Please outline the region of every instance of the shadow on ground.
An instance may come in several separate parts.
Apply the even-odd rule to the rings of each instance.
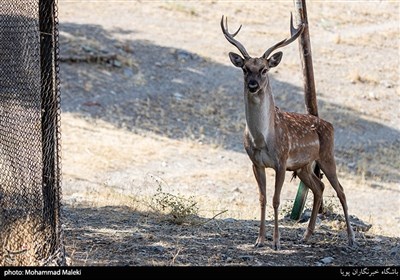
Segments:
[[[118,29],[110,32],[97,25],[83,25],[72,23],[62,23],[60,27],[61,75],[62,111],[75,113],[89,120],[101,119],[136,133],[145,133],[149,131],[175,139],[187,139],[204,143],[213,144],[237,151],[243,151],[242,142],[242,133],[244,126],[244,112],[242,96],[242,80],[240,71],[233,67],[220,64],[185,50],[160,46],[147,41],[117,39],[121,34],[126,35],[135,31]],[[365,119],[361,113],[352,110],[347,107],[325,102],[320,100],[318,103],[320,115],[334,124],[336,131],[336,155],[339,166],[355,174],[363,174],[367,178],[378,178],[385,181],[400,181],[399,171],[400,163],[397,155],[400,148],[400,132],[387,126]],[[272,76],[272,86],[275,93],[276,105],[287,111],[304,112],[303,88],[275,80]]]
[[[357,248],[347,247],[347,237],[344,228],[338,229],[338,223],[332,216],[322,221],[308,244],[304,244],[299,241],[306,227],[305,223],[299,224],[287,219],[280,220],[281,243],[282,249],[276,252],[270,248],[273,221],[267,221],[267,246],[260,248],[253,247],[258,231],[258,221],[250,220],[220,219],[207,219],[196,217],[195,223],[176,225],[167,216],[156,213],[134,211],[127,207],[84,207],[67,205],[64,210],[65,238],[66,250],[70,265],[80,266],[245,266],[397,266],[400,259],[400,239],[381,236],[371,236],[363,232],[356,232]]]

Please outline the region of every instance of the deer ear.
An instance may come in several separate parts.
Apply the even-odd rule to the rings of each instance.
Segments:
[[[235,53],[231,52],[229,54],[230,59],[234,66],[241,68],[244,66],[244,59],[239,55]]]
[[[271,68],[278,66],[278,65],[280,62],[282,58],[283,54],[282,52],[278,52],[274,54],[269,58],[267,59],[268,63],[268,66]]]

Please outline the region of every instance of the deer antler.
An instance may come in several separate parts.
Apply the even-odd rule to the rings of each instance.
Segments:
[[[244,57],[245,59],[249,59],[250,57],[243,45],[238,41],[235,39],[234,38],[238,33],[240,30],[242,26],[241,24],[240,26],[236,32],[232,34],[230,32],[229,34],[228,27],[227,18],[225,18],[225,27],[224,24],[224,16],[222,16],[221,21],[221,25],[222,31],[225,36],[226,39],[232,44],[238,48],[238,49]]]
[[[293,17],[291,12],[290,24],[291,36],[290,38],[287,38],[279,42],[271,47],[264,53],[262,57],[264,58],[268,58],[268,57],[273,51],[277,49],[285,46],[297,39],[304,29],[305,24],[303,23],[300,24],[297,29],[293,27]]]

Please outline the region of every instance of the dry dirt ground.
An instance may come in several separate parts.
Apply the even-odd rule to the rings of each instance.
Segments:
[[[69,264],[88,266],[392,266],[400,264],[400,185],[399,47],[400,5],[399,1],[311,1],[307,3],[319,114],[323,118],[333,123],[336,133],[335,144],[339,178],[344,187],[358,246],[349,249],[340,204],[329,183],[324,180],[326,187],[324,199],[327,212],[319,216],[315,233],[308,243],[301,243],[300,239],[307,225],[307,212],[298,222],[289,219],[299,180],[290,181],[289,172],[281,195],[280,226],[282,249],[276,252],[270,247],[273,227],[271,200],[273,193],[274,172],[267,171],[267,247],[253,248],[258,233],[259,219],[258,191],[249,160],[242,147],[242,132],[244,128],[244,113],[241,71],[231,65],[227,52],[236,51],[223,37],[219,24],[222,14],[228,16],[231,28],[244,24],[238,37],[252,56],[260,56],[268,47],[289,35],[289,17],[294,5],[291,1],[76,1],[60,0],[58,7],[60,36],[62,128],[63,212],[65,243]],[[280,65],[271,72],[272,86],[277,106],[284,110],[304,112],[303,84],[297,42],[283,48],[284,56]],[[313,195],[309,192],[306,208],[311,204]]]

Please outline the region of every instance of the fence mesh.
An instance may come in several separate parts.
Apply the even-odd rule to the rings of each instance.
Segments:
[[[0,266],[63,265],[65,260],[63,249],[60,215],[60,197],[61,193],[60,176],[60,104],[58,72],[58,28],[56,0],[39,0],[35,1],[15,0],[0,0]]]

